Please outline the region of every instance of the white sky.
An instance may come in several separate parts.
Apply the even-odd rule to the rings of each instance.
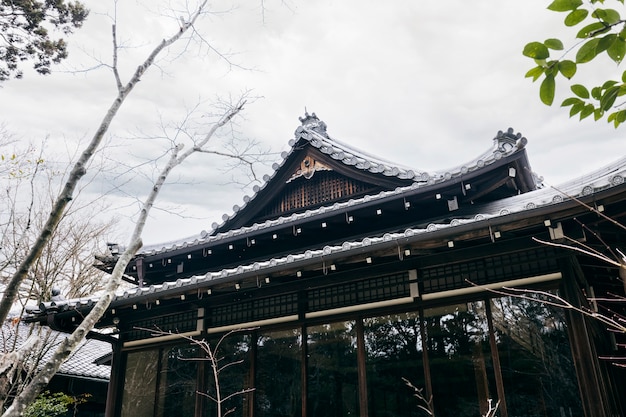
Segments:
[[[562,22],[564,15],[545,10],[549,1],[476,0],[394,1],[335,0],[244,0],[229,13],[220,13],[203,20],[197,28],[218,51],[230,54],[231,61],[248,69],[230,67],[214,53],[192,44],[185,55],[170,63],[174,50],[147,74],[122,109],[111,128],[105,157],[116,161],[115,171],[90,184],[90,194],[108,193],[113,205],[107,215],[119,216],[126,228],[137,207],[134,198],[143,198],[146,183],[140,174],[151,174],[150,165],[134,169],[130,175],[118,173],[165,150],[161,141],[128,139],[140,132],[154,132],[160,120],[174,123],[199,101],[252,89],[259,98],[248,105],[238,134],[255,139],[274,152],[286,150],[305,108],[325,121],[330,135],[359,149],[419,170],[435,171],[462,164],[489,148],[497,131],[512,127],[529,139],[528,151],[533,170],[554,185],[609,163],[625,154],[624,129],[616,130],[606,122],[578,121],[558,106],[567,92],[563,84],[552,108],[539,103],[538,86],[523,76],[533,63],[521,54],[525,42],[563,35]],[[69,38],[71,57],[48,78],[27,73],[25,79],[6,82],[0,89],[0,120],[24,142],[38,143],[48,135],[46,146],[57,161],[91,137],[115,95],[114,79],[106,68],[85,72],[67,72],[72,69],[92,67],[100,60],[111,62],[111,1],[85,1],[92,12],[84,27]],[[165,190],[143,236],[146,244],[176,240],[206,231],[253,192],[227,183],[228,175],[215,168],[222,162],[199,155],[174,175],[174,181]],[[177,20],[161,16],[155,1],[124,1],[118,2],[118,38],[126,47],[119,56],[124,81],[155,44],[178,28]],[[581,81],[605,75],[619,79],[622,70],[607,60],[592,68],[579,70]],[[215,10],[226,10],[232,3],[228,1],[214,2]]]

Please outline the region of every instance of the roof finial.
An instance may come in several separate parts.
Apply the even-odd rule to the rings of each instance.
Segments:
[[[300,122],[304,128],[312,130],[324,136],[328,137],[326,131],[327,125],[322,121],[318,118],[314,112],[309,114],[305,106],[305,113],[304,117],[299,117]]]

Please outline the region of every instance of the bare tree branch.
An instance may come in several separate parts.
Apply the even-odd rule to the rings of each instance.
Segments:
[[[433,401],[433,397],[432,393],[427,399],[424,393],[424,388],[418,388],[411,383],[408,379],[402,377],[403,382],[410,388],[414,391],[413,397],[414,395],[421,403],[417,407],[422,410],[428,415],[432,417],[435,417],[435,413]]]
[[[590,211],[595,213],[599,216],[613,224],[613,225],[626,231],[626,225],[623,225],[605,214],[594,207],[590,206],[574,196],[570,195],[559,189],[556,187],[552,186],[550,187],[576,202]]]
[[[179,31],[156,46],[144,61],[137,68],[128,83],[119,90],[117,95],[100,124],[91,141],[75,164],[66,183],[64,188],[57,199],[39,238],[33,245],[30,251],[12,277],[6,288],[0,304],[0,323],[5,321],[13,304],[17,298],[19,287],[36,259],[40,256],[44,246],[61,219],[62,214],[72,197],[77,184],[86,173],[87,164],[99,146],[111,123],[127,97],[141,79],[143,75],[154,62],[157,56],[166,48],[181,38],[183,34],[189,30],[201,14],[208,0],[204,0],[199,6],[189,20],[181,27]]]
[[[531,238],[537,242],[550,246],[568,249],[569,250],[573,250],[584,254],[601,260],[615,266],[620,267],[620,263],[615,261],[600,253],[598,253],[590,248],[585,249],[570,245],[546,241],[535,237]]]
[[[53,357],[33,379],[30,383],[14,401],[3,417],[19,416],[30,402],[32,402],[57,371],[61,365],[84,338],[88,332],[92,330],[96,323],[105,312],[113,298],[123,278],[125,269],[136,252],[142,245],[141,236],[151,209],[170,172],[196,151],[192,148],[181,154],[180,153],[183,147],[181,143],[172,148],[169,161],[162,170],[144,202],[130,239],[128,247],[121,255],[117,261],[105,288],[97,303],[87,315],[73,333],[65,339],[63,343],[57,348]],[[232,108],[225,112],[221,118],[211,128],[202,143],[207,143],[219,128],[228,122],[243,109],[245,101],[241,100]]]
[[[216,344],[212,347],[210,343],[204,339],[198,340],[190,336],[179,334],[169,331],[164,331],[155,326],[155,329],[136,327],[136,329],[149,332],[154,336],[164,336],[177,335],[181,338],[201,348],[206,356],[205,358],[181,358],[181,360],[192,361],[209,361],[212,371],[215,394],[213,395],[207,392],[196,391],[198,394],[208,398],[216,404],[217,410],[217,417],[225,417],[237,409],[233,408],[226,410],[223,409],[225,402],[232,398],[255,391],[255,388],[244,388],[223,396],[220,377],[223,370],[227,369],[231,366],[241,364],[244,360],[237,360],[228,362],[220,367],[220,363],[225,359],[219,356],[219,352],[222,344],[226,339],[236,333],[249,332],[257,328],[248,328],[234,329],[222,335]]]

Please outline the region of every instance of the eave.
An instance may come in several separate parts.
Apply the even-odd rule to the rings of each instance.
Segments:
[[[622,222],[626,217],[626,185],[624,181],[626,157],[609,169],[597,171],[605,175],[588,177],[586,182],[573,182],[559,192],[552,190],[541,190],[508,199],[508,204],[488,204],[479,208],[472,219],[454,219],[448,223],[433,223],[424,228],[413,228],[400,232],[368,237],[358,240],[293,254],[263,262],[258,262],[148,287],[129,290],[115,298],[111,306],[120,315],[120,310],[141,308],[156,303],[179,302],[191,303],[202,296],[218,296],[265,288],[265,276],[268,285],[279,290],[298,281],[313,285],[324,277],[336,273],[330,266],[335,265],[338,272],[365,268],[369,272],[376,268],[412,268],[416,262],[422,265],[429,259],[441,258],[441,262],[446,262],[447,256],[456,259],[464,251],[472,252],[478,257],[504,245],[517,245],[521,248],[533,244],[529,237],[538,236],[549,241],[552,229],[563,223],[563,228],[574,227],[580,219],[589,224],[600,223],[604,215]],[[54,322],[67,322],[87,312],[94,300],[81,300],[70,305],[63,311],[52,311]],[[32,321],[45,320],[50,317],[45,309],[33,316]],[[108,314],[100,325],[110,325],[112,316]],[[489,213],[480,209],[491,209],[496,211]],[[497,211],[501,205],[509,208]]]

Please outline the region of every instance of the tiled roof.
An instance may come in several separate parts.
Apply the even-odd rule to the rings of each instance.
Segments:
[[[167,290],[178,289],[183,291],[186,286],[208,284],[214,281],[235,279],[240,275],[248,273],[262,274],[274,268],[309,260],[320,259],[332,255],[349,255],[354,251],[360,251],[364,248],[421,235],[425,235],[444,229],[452,230],[455,226],[480,222],[544,207],[553,206],[570,199],[589,195],[622,185],[626,176],[626,156],[612,164],[554,188],[548,187],[481,205],[473,205],[470,213],[460,210],[458,217],[440,223],[434,222],[424,226],[411,227],[401,232],[387,233],[381,236],[372,236],[353,241],[346,241],[339,245],[328,246],[269,260],[231,268],[170,282],[126,290],[115,298],[114,303],[145,296],[155,295]],[[95,298],[68,301],[68,308],[77,308],[96,302]],[[375,196],[367,196],[363,200],[382,198],[386,193]],[[245,233],[248,228],[242,228],[228,233]],[[298,215],[276,220],[277,221],[288,222]],[[322,207],[319,211],[336,209],[335,205],[331,207]],[[398,193],[403,190],[394,190],[387,193]],[[420,187],[421,185],[417,183],[410,187]],[[220,239],[219,235],[208,238]],[[253,227],[264,227],[264,225],[254,225]]]
[[[463,164],[436,172],[428,173],[424,171],[414,170],[376,158],[365,153],[351,148],[335,139],[331,139],[325,132],[325,125],[313,115],[303,121],[303,125],[298,127],[295,133],[296,139],[290,141],[291,151],[283,153],[281,164],[274,163],[273,167],[275,175],[292,152],[299,140],[306,140],[314,147],[349,166],[388,176],[414,180],[411,185],[339,203],[289,215],[220,233],[214,231],[222,226],[213,222],[213,233],[203,232],[198,236],[178,240],[170,242],[144,246],[137,254],[150,256],[207,243],[214,243],[224,239],[275,226],[298,221],[332,211],[353,207],[370,201],[398,195],[417,189],[424,189],[456,179],[461,176],[488,166],[518,151],[526,146],[528,140],[510,127],[506,132],[500,131],[496,135],[490,148],[475,158]],[[243,197],[245,204],[241,207],[235,206],[232,215],[224,214],[222,225],[231,219],[258,195],[263,188],[272,181],[273,176],[265,175],[264,186],[254,186],[255,195]],[[318,122],[310,122],[313,118]]]
[[[112,351],[110,344],[108,343],[92,339],[84,341],[66,362],[61,365],[58,374],[107,380],[110,378],[111,366],[97,363],[103,357],[110,354]]]
[[[98,365],[95,361],[112,352],[111,345],[105,342],[93,339],[89,339],[82,342],[76,350],[61,366],[57,374],[71,376],[81,378],[97,379],[105,382],[109,380],[111,369],[110,365]],[[7,322],[2,328],[2,348],[3,352],[12,350],[12,344],[17,336],[17,347],[25,342],[29,335],[30,326],[20,323],[16,324]],[[48,329],[42,329],[42,340],[44,340],[41,365],[51,356],[58,345],[67,335]]]
[[[360,170],[368,171],[375,174],[381,174],[385,176],[394,177],[419,181],[428,181],[430,176],[426,172],[403,166],[396,163],[385,160],[352,147],[334,138],[332,138],[326,133],[325,124],[318,119],[315,114],[309,115],[307,113],[305,118],[301,118],[302,125],[298,127],[294,133],[295,138],[289,142],[292,151],[297,143],[301,140],[307,141],[321,152],[346,165],[354,167]],[[282,154],[283,160],[286,160],[290,152],[286,152]],[[277,163],[273,167],[275,171],[280,167]]]

